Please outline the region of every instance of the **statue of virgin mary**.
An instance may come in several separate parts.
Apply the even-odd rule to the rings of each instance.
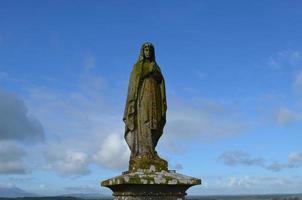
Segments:
[[[130,163],[137,158],[146,157],[150,159],[159,158],[155,150],[157,143],[163,132],[166,121],[166,112],[167,108],[164,78],[155,60],[155,55],[154,46],[150,43],[144,43],[141,48],[138,61],[135,63],[131,74],[128,88],[128,92],[124,114],[123,120],[125,123],[125,139],[131,151]]]

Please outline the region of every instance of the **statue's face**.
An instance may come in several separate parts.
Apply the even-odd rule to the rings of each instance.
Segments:
[[[145,45],[144,48],[144,54],[145,58],[149,59],[151,56],[151,50],[150,45]]]

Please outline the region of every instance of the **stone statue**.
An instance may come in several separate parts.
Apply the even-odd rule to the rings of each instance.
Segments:
[[[126,103],[123,119],[125,123],[125,139],[131,151],[129,166],[129,170],[122,173],[121,175],[102,181],[101,185],[110,188],[113,192],[114,200],[185,200],[186,190],[192,186],[201,184],[201,180],[196,178],[177,173],[175,170],[168,170],[168,163],[157,155],[155,148],[162,134],[166,121],[166,114],[167,108],[164,79],[159,67],[155,60],[155,55],[154,46],[150,43],[144,43],[141,48],[139,59],[134,65],[130,78]]]
[[[133,170],[139,168],[149,167],[150,164],[154,164],[156,167],[158,163],[164,168],[166,168],[167,163],[158,156],[155,148],[163,132],[163,129],[166,122],[166,112],[167,108],[164,78],[155,60],[155,55],[154,46],[150,43],[144,43],[141,48],[141,49],[138,61],[134,65],[129,82],[127,99],[123,119],[125,123],[125,139],[131,151],[129,170]]]

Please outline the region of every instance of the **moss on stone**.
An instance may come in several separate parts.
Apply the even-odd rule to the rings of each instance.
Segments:
[[[168,162],[162,159],[158,156],[157,155],[153,156],[149,155],[144,155],[142,156],[138,156],[130,160],[129,165],[129,171],[133,172],[138,170],[141,169],[149,169],[152,171],[157,171],[168,170]]]

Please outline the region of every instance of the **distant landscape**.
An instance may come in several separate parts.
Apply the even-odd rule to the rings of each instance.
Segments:
[[[302,194],[288,194],[284,195],[229,195],[225,196],[221,195],[217,196],[190,196],[186,198],[189,200],[302,200]],[[87,200],[85,199],[94,200],[111,200],[114,198],[108,197],[94,198],[88,197],[90,198],[67,197],[57,196],[55,197],[28,197],[8,198],[0,198],[0,200]]]

